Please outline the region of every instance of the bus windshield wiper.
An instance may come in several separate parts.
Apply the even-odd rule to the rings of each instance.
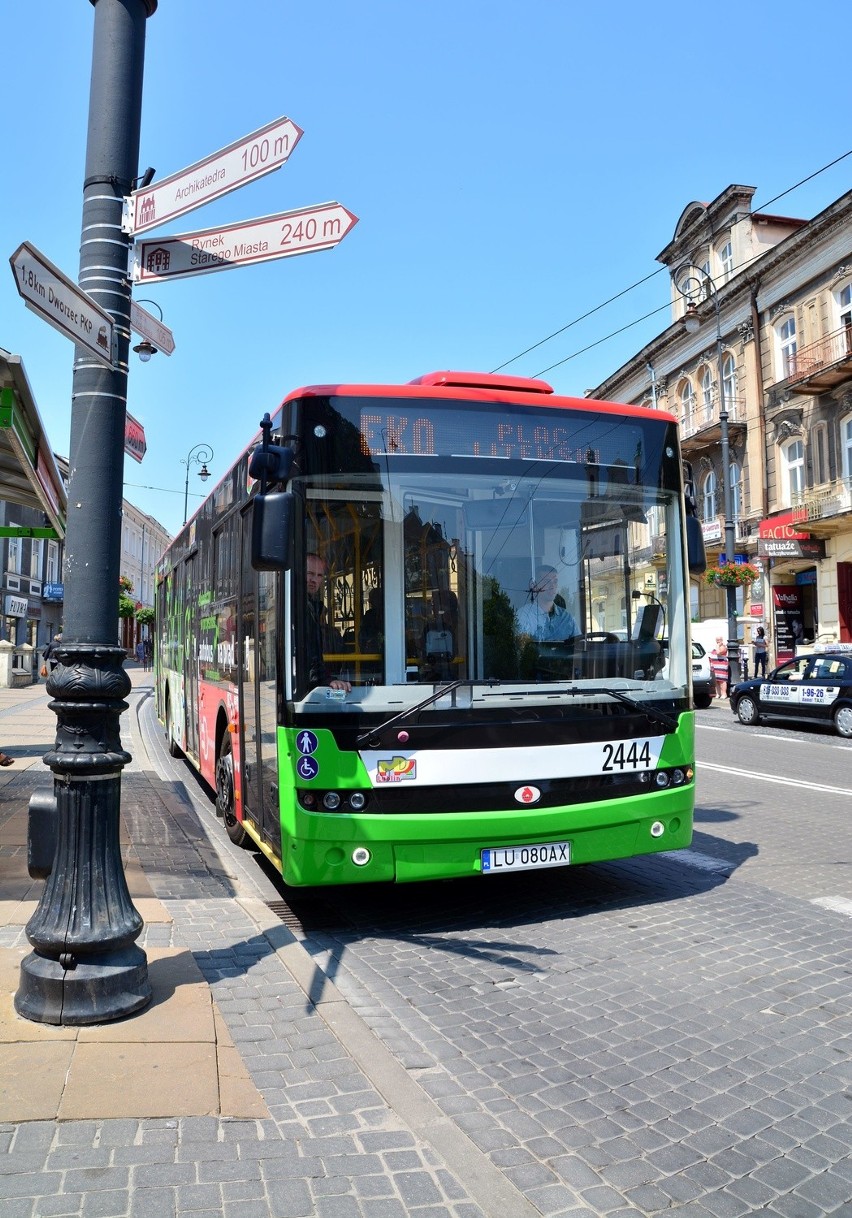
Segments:
[[[450,693],[463,686],[495,685],[501,683],[497,681],[483,680],[459,679],[441,687],[417,704],[393,716],[379,725],[364,732],[357,737],[356,744],[360,746],[367,743],[387,729],[418,713],[437,701],[446,694]]]
[[[620,690],[606,687],[569,686],[561,692],[573,695],[581,694],[586,695],[610,695],[631,709],[661,723],[673,731],[677,731],[678,723],[676,719],[655,707],[640,703]]]

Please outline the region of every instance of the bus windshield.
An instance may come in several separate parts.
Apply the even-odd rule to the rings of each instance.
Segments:
[[[469,406],[414,412],[421,436],[399,412],[361,405],[361,443],[353,460],[351,401],[344,420],[333,402],[308,402],[301,422],[307,458],[291,486],[303,505],[302,559],[290,572],[294,660],[287,691],[299,711],[339,714],[346,707],[391,714],[422,703],[431,690],[460,681],[452,693],[452,706],[546,703],[588,690],[588,700],[614,701],[610,687],[636,701],[684,708],[688,698],[686,595],[684,586],[679,469],[662,420],[624,421],[579,412],[569,420],[521,409],[499,413],[500,433],[483,431],[482,414]],[[322,656],[317,658],[310,622],[322,620]],[[305,578],[305,568],[318,556],[321,587]],[[362,422],[369,410],[373,433]]]

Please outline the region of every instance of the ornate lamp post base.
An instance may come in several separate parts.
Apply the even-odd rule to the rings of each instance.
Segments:
[[[134,944],[126,948],[105,952],[66,970],[61,959],[53,959],[34,951],[22,961],[19,989],[15,997],[15,1009],[22,1017],[42,1023],[69,1026],[85,1026],[118,1019],[144,1007],[152,999],[145,953]]]
[[[57,842],[52,868],[38,907],[25,928],[34,950],[23,961],[14,1007],[21,1016],[38,1022],[73,1025],[100,1023],[120,1018],[146,1005],[151,997],[145,953],[135,944],[144,922],[132,902],[123,867],[119,835],[121,770],[131,757],[121,748],[119,720],[131,682],[122,667],[125,652],[121,648],[69,643],[55,650],[59,661],[47,683],[58,722],[56,746],[44,759],[53,771],[57,813]]]

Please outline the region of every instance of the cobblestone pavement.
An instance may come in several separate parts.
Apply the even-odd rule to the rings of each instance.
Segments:
[[[210,812],[198,814],[187,794],[193,779],[163,781],[145,759],[146,744],[155,756],[149,699],[142,688],[133,694],[136,762],[125,774],[123,812],[145,875],[175,921],[150,929],[149,946],[188,946],[271,1113],[268,1120],[189,1119],[0,1125],[8,1172],[0,1176],[0,1218],[42,1215],[223,1215],[244,1218],[382,1218],[400,1215],[505,1218],[661,1216],[730,1218],[757,1213],[799,1218],[852,1214],[852,1069],[850,1063],[852,940],[848,915],[746,878],[750,845],[485,882],[372,889],[288,899],[299,918],[293,935],[264,904],[279,895],[252,855],[234,850]]]

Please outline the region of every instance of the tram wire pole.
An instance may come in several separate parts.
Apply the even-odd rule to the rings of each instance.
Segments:
[[[25,929],[34,950],[23,960],[14,1007],[24,1018],[50,1024],[83,1025],[115,1020],[145,1006],[152,999],[145,953],[136,943],[144,924],[130,897],[121,859],[119,832],[122,767],[131,759],[121,746],[119,721],[131,683],[123,668],[125,652],[117,643],[126,402],[130,330],[129,238],[121,229],[123,198],[131,192],[138,170],[146,21],[157,8],[157,0],[93,0],[95,15],[83,201],[79,284],[114,318],[117,338],[110,369],[77,348],[73,373],[65,576],[66,604],[62,643],[47,688],[57,720],[56,745],[43,759],[53,772],[57,817],[57,840],[52,869],[38,906]]]

